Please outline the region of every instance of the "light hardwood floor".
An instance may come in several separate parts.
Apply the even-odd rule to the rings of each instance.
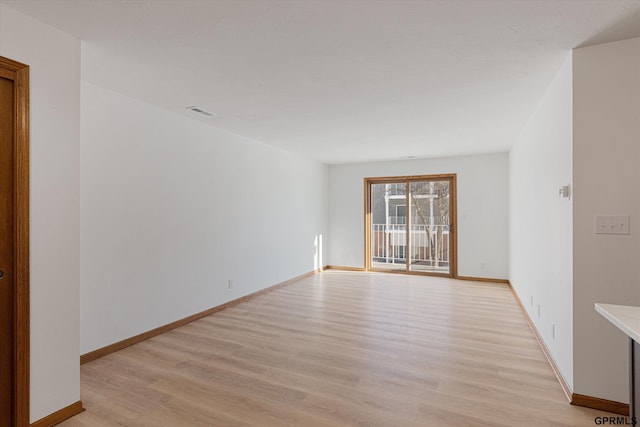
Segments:
[[[328,271],[305,279],[82,366],[81,396],[87,411],[60,425],[65,426],[430,426],[593,426],[595,417],[611,414],[569,405],[507,285],[392,274]]]

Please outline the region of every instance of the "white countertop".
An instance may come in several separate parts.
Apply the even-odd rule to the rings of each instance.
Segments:
[[[595,303],[595,310],[612,323],[618,328],[631,338],[640,343],[640,307]]]

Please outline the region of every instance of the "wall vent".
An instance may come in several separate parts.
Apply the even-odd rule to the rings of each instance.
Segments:
[[[188,106],[190,107],[186,107],[186,109],[191,111],[205,116],[209,116],[209,117],[213,116],[213,113],[211,113],[205,110],[195,106]]]

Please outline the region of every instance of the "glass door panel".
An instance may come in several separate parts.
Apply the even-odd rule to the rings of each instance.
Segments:
[[[413,271],[444,274],[450,274],[450,191],[450,180],[426,180],[409,182],[409,203],[407,227],[409,231],[409,240],[407,258],[409,265],[409,271]]]
[[[370,197],[371,227],[370,232],[371,268],[375,269],[407,271],[407,238],[406,229],[408,221],[407,214],[407,182],[399,183],[372,183],[370,189]]]

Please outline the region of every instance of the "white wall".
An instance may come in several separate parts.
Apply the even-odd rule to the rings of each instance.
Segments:
[[[333,165],[329,168],[330,241],[329,245],[330,265],[353,267],[364,267],[364,177],[376,177],[457,173],[458,241],[458,275],[502,279],[508,279],[507,195],[508,162],[506,153],[498,154],[357,164]]]
[[[81,174],[81,353],[85,353],[314,270],[315,236],[321,234],[327,242],[327,166],[224,132],[198,122],[84,82],[82,88]],[[234,288],[227,288],[231,278]]]
[[[80,41],[0,4],[0,55],[25,63],[30,66],[31,114],[30,232],[31,270],[31,420],[35,421],[79,400],[79,165]]]
[[[624,335],[594,311],[594,302],[633,305],[640,305],[640,195],[638,190],[640,183],[640,38],[578,49],[574,51],[574,180],[575,191],[574,214],[574,318],[575,392],[628,403],[627,356],[627,343]],[[594,216],[603,214],[631,215],[631,234],[626,236],[594,235]]]
[[[572,201],[560,198],[558,192],[560,185],[572,184],[572,60],[570,54],[523,129],[509,154],[509,199],[510,281],[537,327],[566,381],[573,387],[573,320],[572,316],[573,292],[573,255],[572,242],[573,230]],[[555,340],[551,331],[555,324]]]

